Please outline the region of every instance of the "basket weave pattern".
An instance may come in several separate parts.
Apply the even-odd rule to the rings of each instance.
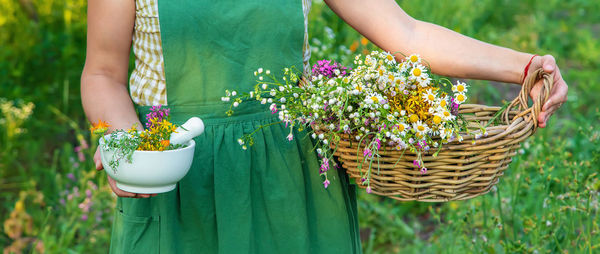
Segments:
[[[463,115],[471,134],[461,133],[464,139],[462,142],[454,141],[444,145],[435,158],[432,154],[438,149],[432,149],[428,152],[422,154],[423,163],[429,169],[423,174],[412,164],[417,155],[409,151],[386,150],[384,146],[379,152],[380,157],[373,160],[370,184],[372,193],[404,201],[442,202],[469,199],[487,193],[499,180],[516,154],[521,143],[535,132],[538,124],[537,117],[543,105],[548,98],[553,85],[552,77],[541,70],[536,71],[524,82],[519,96],[512,101],[501,117],[502,124],[486,127],[487,135],[475,140],[475,134],[481,133],[479,124],[486,125],[501,108],[474,104],[462,104],[458,112]],[[366,172],[368,165],[362,165],[364,144],[359,148],[359,144],[346,136],[334,147],[335,155],[351,178],[355,179],[357,183],[361,183],[361,176]],[[528,106],[529,93],[538,79],[543,79],[543,88],[531,107]],[[365,189],[366,185],[357,184]]]

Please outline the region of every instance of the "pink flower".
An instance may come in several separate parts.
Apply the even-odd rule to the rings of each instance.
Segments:
[[[328,171],[329,167],[329,163],[328,159],[323,159],[323,161],[320,168],[320,173],[324,173],[324,172]]]
[[[326,188],[329,186],[330,182],[327,178],[323,183],[325,189]]]
[[[313,76],[317,76],[322,75],[325,77],[330,78],[341,77],[347,74],[347,71],[351,69],[343,66],[338,63],[334,62],[333,61],[333,65],[331,60],[320,60],[316,62],[318,63],[314,65],[313,64],[312,70]],[[337,75],[336,73],[337,70]]]
[[[367,157],[371,157],[372,155],[372,153],[370,149],[368,148],[366,148],[363,153],[363,156]]]
[[[162,108],[162,105],[158,105],[156,106],[152,106],[150,110],[151,112],[147,114],[146,113],[146,118],[147,122],[145,127],[150,128],[152,127],[152,123],[151,119],[156,119],[158,123],[165,119],[168,119],[170,109],[166,108]]]
[[[418,167],[420,167],[420,164],[418,160],[414,160],[413,162],[413,166],[414,165]]]
[[[371,192],[372,194],[372,190],[370,186],[367,186],[366,191],[366,192],[370,194]]]
[[[288,141],[292,141],[293,139],[293,134],[290,133],[287,137]]]

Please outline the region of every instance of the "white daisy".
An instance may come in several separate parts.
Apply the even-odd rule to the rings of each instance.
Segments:
[[[394,56],[388,52],[384,52],[383,54],[383,58],[384,58],[386,63],[391,65],[396,63]]]
[[[417,54],[413,54],[411,55],[407,57],[406,56],[406,60],[413,64],[417,64],[421,62],[421,59],[419,55]]]
[[[445,96],[438,98],[438,100],[436,102],[440,107],[445,108],[446,108],[448,102],[447,101],[447,95],[443,95]]]
[[[429,76],[428,75],[425,70],[425,67],[421,65],[415,65],[410,71],[410,80],[417,81],[424,81],[426,82],[422,85],[421,86],[425,85],[425,86],[431,81],[428,81]]]
[[[406,131],[408,131],[409,126],[406,124],[402,122],[398,123],[398,124],[396,128],[397,132],[401,135],[404,136],[406,135]]]
[[[445,110],[441,111],[440,115],[444,121],[449,121],[454,119],[456,117],[450,113],[447,109],[443,109]]]
[[[435,104],[436,98],[436,93],[432,90],[434,89],[428,89],[422,96],[425,101],[432,105]]]
[[[422,136],[424,136],[429,132],[429,128],[426,123],[424,123],[419,120],[420,121],[416,121],[418,122],[413,123],[413,128],[416,132]]]
[[[463,93],[460,93],[456,94],[455,98],[455,102],[459,104],[461,104],[465,102],[467,98],[467,96]]]
[[[464,93],[468,91],[466,83],[458,81],[457,80],[457,84],[452,86],[452,91],[456,93]]]

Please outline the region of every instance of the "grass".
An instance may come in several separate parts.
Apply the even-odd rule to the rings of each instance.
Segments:
[[[418,19],[434,22],[478,39],[528,52],[554,55],[570,88],[569,100],[550,122],[548,128],[540,130],[525,143],[493,192],[471,200],[438,204],[400,202],[360,192],[359,211],[364,253],[596,253],[600,251],[598,216],[600,181],[597,174],[600,163],[600,132],[595,128],[600,122],[600,105],[595,98],[600,86],[596,71],[600,65],[600,15],[600,2],[589,0],[566,1],[458,0],[449,2],[429,1],[398,1],[406,12]],[[109,238],[114,200],[103,173],[94,171],[91,158],[96,142],[88,133],[79,98],[79,78],[85,55],[85,0],[26,0],[18,1],[0,0],[0,96],[7,98],[0,103],[0,152],[0,248],[8,252],[87,253],[105,253]],[[315,1],[311,12],[310,33],[314,60],[326,58],[349,64],[351,54],[375,47],[345,24],[320,1]],[[471,102],[498,105],[514,97],[516,86],[482,81],[470,81]],[[36,105],[31,116],[24,109],[29,101]]]

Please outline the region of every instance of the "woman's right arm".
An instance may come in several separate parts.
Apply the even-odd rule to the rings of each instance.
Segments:
[[[103,120],[111,125],[109,131],[117,129],[128,129],[135,124],[141,129],[141,125],[139,121],[127,89],[128,83],[128,71],[130,51],[135,18],[135,0],[88,0],[88,14],[86,59],[81,78],[81,96],[83,108],[88,119],[94,123]],[[151,195],[136,194],[123,191],[117,188],[113,179],[109,178],[109,183],[114,192],[119,196],[126,197],[147,197]],[[98,149],[94,157],[97,169],[102,169]]]

